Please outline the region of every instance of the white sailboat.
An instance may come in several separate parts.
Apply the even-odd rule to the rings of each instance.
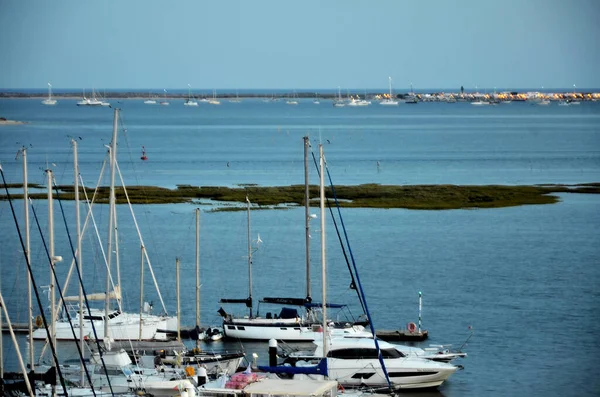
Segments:
[[[91,107],[103,106],[103,102],[97,99],[95,91],[95,89],[93,89],[91,98],[87,98],[85,95],[85,88],[83,91],[83,99],[77,102],[77,106],[93,106]]]
[[[77,312],[72,323],[78,323],[83,335],[94,337],[94,327],[99,340],[109,336],[115,340],[167,340],[167,334],[161,331],[175,328],[177,319],[172,317],[153,315],[148,310],[143,313],[126,313],[121,307],[120,276],[117,271],[116,285],[112,285],[110,276],[111,262],[114,253],[118,252],[118,247],[112,247],[118,243],[116,236],[116,209],[115,188],[115,176],[117,172],[116,152],[117,148],[116,144],[119,108],[115,110],[112,141],[109,152],[110,156],[111,181],[110,185],[109,234],[106,252],[106,263],[107,271],[106,292],[85,295],[88,301],[104,301],[105,305],[104,310],[92,308]],[[54,338],[60,340],[74,340],[70,322],[66,320],[57,320],[52,328]],[[45,329],[39,328],[32,333],[34,339],[45,339],[49,336]],[[67,302],[81,301],[79,296],[66,297],[63,299]],[[116,301],[119,307],[115,309],[110,308],[110,300]],[[151,269],[147,251],[143,250],[144,258]],[[139,235],[141,246],[145,246]],[[55,308],[52,302],[50,307]]]
[[[198,102],[193,99],[191,92],[191,87],[189,83],[188,85],[188,99],[184,102],[184,106],[198,106]]]
[[[221,303],[244,303],[249,309],[249,316],[236,317],[227,313],[222,308],[218,311],[223,317],[223,331],[226,337],[233,339],[261,340],[312,341],[322,336],[318,329],[323,313],[319,313],[319,305],[312,304],[310,276],[309,222],[311,218],[310,213],[308,159],[308,153],[310,145],[309,138],[304,136],[305,201],[306,278],[306,297],[298,298],[265,297],[260,302],[280,307],[279,313],[267,312],[264,317],[252,312],[253,301],[252,292],[252,256],[253,252],[250,229],[250,202],[247,200],[248,222],[248,251],[249,283],[249,296],[245,299],[221,299]],[[343,321],[330,329],[332,333],[342,335],[371,335],[360,325],[353,325],[351,321],[347,322]],[[331,305],[340,308],[345,305]],[[300,311],[296,307],[304,309]]]
[[[161,106],[169,106],[169,102],[167,100],[167,90],[165,89],[163,89],[164,93],[164,98],[160,103]]]
[[[50,82],[48,82],[48,98],[42,101],[42,104],[51,106],[57,104],[57,100],[53,99],[52,96],[52,86]]]
[[[346,105],[341,96],[341,89],[339,85],[338,88],[338,97],[333,100],[333,106],[336,107],[345,107],[345,105]]]
[[[216,91],[217,90],[213,89],[213,96],[212,98],[208,100],[208,103],[212,105],[220,105],[221,102],[217,99],[216,95]]]
[[[149,94],[149,98],[143,102],[145,103],[143,104],[155,104],[157,103],[155,99],[152,97],[152,93],[150,91]]]
[[[390,77],[388,77],[389,83],[389,98],[386,98],[380,101],[380,105],[398,105],[398,101],[395,100],[392,93],[392,78]]]
[[[230,103],[241,103],[241,101],[239,97],[238,91],[236,88],[236,97],[232,99],[229,100]]]
[[[298,105],[299,102],[298,101],[297,95],[295,90],[294,90],[292,95],[286,102],[286,104],[291,105]]]

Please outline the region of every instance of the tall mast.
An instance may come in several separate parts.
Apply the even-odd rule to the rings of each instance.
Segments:
[[[320,165],[320,201],[321,223],[321,252],[322,274],[322,316],[323,338],[323,358],[326,358],[328,349],[327,342],[327,324],[326,301],[326,257],[325,224],[325,206],[324,171],[325,173],[324,164],[323,149],[322,144],[319,145]]]
[[[249,315],[251,319],[253,317],[252,302],[252,252],[251,239],[250,216],[250,201],[246,195],[247,207],[247,229],[248,251],[248,262],[249,284],[249,294],[248,301],[250,305],[249,310]]]
[[[51,265],[50,274],[50,294],[51,316],[51,333],[50,337],[54,346],[56,346],[56,318],[55,295],[55,283],[53,270],[55,262],[54,244],[53,205],[52,185],[53,175],[52,170],[48,169],[46,171],[47,176],[48,192],[47,199],[48,197],[48,219],[49,241],[49,255],[51,260],[50,267]]]
[[[82,252],[81,229],[80,215],[79,194],[79,179],[78,156],[78,150],[77,141],[71,140],[73,148],[74,174],[74,190],[75,208],[76,224],[77,246],[77,259],[80,277],[83,281]],[[80,349],[82,353],[82,358],[85,351],[84,346],[84,338],[83,319],[84,315],[83,310],[83,287],[80,282],[79,289],[79,307]],[[85,373],[83,365],[81,366],[80,381],[83,386],[85,379],[84,377]]]
[[[30,226],[29,215],[28,177],[27,156],[27,150],[24,146],[21,151],[23,162],[23,191],[24,205],[25,227],[25,254],[27,263],[30,263],[30,231],[29,224]],[[31,372],[35,370],[35,365],[33,335],[33,319],[32,298],[31,275],[27,272],[28,287],[27,285],[28,307],[29,349],[29,363]]]
[[[197,207],[195,211],[196,215],[196,330],[199,331],[200,327],[200,254],[199,243],[200,221],[200,209]],[[196,347],[198,348],[200,344],[200,340],[196,337]]]
[[[144,251],[145,249],[143,245],[141,247],[141,256],[140,279],[140,308],[139,331],[139,338],[138,338],[141,342],[142,338],[143,313],[144,302],[143,300],[144,288]]]
[[[105,306],[104,329],[104,336],[109,337],[109,332],[108,315],[110,303],[110,291],[111,287],[110,278],[111,261],[112,255],[114,215],[115,211],[115,168],[117,149],[116,141],[117,137],[118,119],[119,109],[115,108],[114,112],[113,131],[110,149],[110,181],[109,204],[109,222],[107,248],[107,272],[105,292]]]
[[[306,254],[305,252],[306,262],[306,301],[308,302],[312,301],[311,294],[311,284],[310,261],[310,218],[309,175],[308,152],[310,144],[309,136],[304,136],[304,162],[305,184],[305,194],[304,198],[305,202],[305,246]]]
[[[179,258],[176,258],[176,286],[177,308],[177,341],[181,343],[180,324],[181,324],[180,301],[180,279],[179,274],[180,266],[180,262]]]

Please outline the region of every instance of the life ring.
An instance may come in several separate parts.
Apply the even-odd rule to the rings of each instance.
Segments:
[[[35,325],[39,328],[43,326],[43,320],[41,316],[39,314],[37,317],[36,315],[35,321]]]
[[[407,324],[407,328],[408,330],[411,334],[415,332],[417,328],[415,323],[414,322],[410,322]]]

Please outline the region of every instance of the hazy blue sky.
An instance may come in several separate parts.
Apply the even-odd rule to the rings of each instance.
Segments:
[[[115,0],[91,1],[0,0],[0,88],[44,88],[49,80],[57,88],[186,88],[188,84],[197,89],[306,88],[370,88],[387,87],[387,76],[393,76],[395,89],[406,89],[411,82],[417,89],[438,88],[458,89],[462,84],[467,88],[540,88],[600,87],[600,0],[431,0],[397,1],[309,0],[195,1]]]

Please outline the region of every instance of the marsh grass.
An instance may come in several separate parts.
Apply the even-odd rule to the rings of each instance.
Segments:
[[[444,185],[415,185],[407,186],[368,184],[349,186],[337,186],[334,190],[326,187],[326,197],[330,199],[337,197],[341,207],[364,208],[399,208],[429,210],[438,210],[468,208],[494,208],[538,204],[551,204],[560,201],[553,193],[579,193],[596,194],[600,193],[600,183],[587,183],[589,184],[563,185],[509,186],[499,185],[472,186]],[[176,189],[148,186],[131,186],[126,189],[132,204],[160,204],[194,202],[201,200],[211,200],[218,211],[231,211],[244,210],[243,206],[231,206],[224,203],[245,203],[247,196],[255,206],[272,208],[280,206],[304,205],[304,185],[265,187],[250,185],[231,187],[178,185]],[[74,199],[73,185],[58,186],[60,198],[66,200]],[[109,187],[98,187],[96,195],[96,203],[108,203]],[[313,199],[319,196],[319,187],[312,184],[309,188],[312,206],[319,205]],[[127,203],[123,188],[116,188],[116,199],[118,204]],[[32,199],[46,199],[46,193],[31,194]],[[94,193],[94,189],[88,187],[87,194],[91,198]],[[11,199],[22,199],[22,195],[11,195]],[[17,184],[11,184],[11,188],[22,187]],[[0,199],[6,200],[6,195],[0,195]]]

